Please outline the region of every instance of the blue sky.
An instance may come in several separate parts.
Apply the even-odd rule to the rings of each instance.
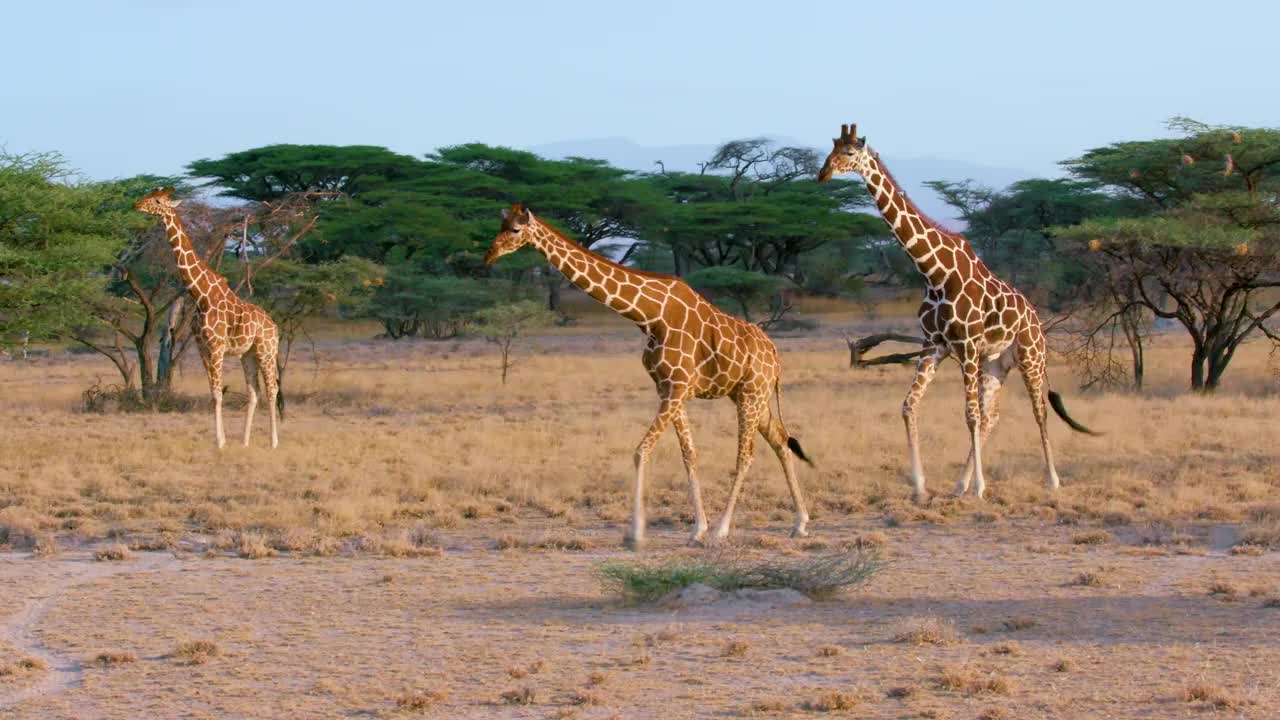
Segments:
[[[784,2],[482,2],[184,2],[172,0],[102,2],[41,1],[6,4],[0,99],[0,143],[10,151],[56,150],[92,178],[175,172],[191,160],[276,142],[384,145],[414,155],[451,143],[477,141],[521,147],[566,140],[621,136],[646,145],[713,143],[735,137],[774,134],[824,146],[842,121],[855,120],[877,149],[894,156],[936,156],[1051,173],[1056,161],[1112,140],[1159,136],[1166,118],[1179,113],[1212,122],[1274,126],[1280,114],[1272,36],[1280,21],[1280,2],[1098,2]]]

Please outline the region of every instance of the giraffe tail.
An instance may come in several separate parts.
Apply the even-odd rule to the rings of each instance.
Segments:
[[[285,403],[283,387],[283,368],[277,356],[276,367],[277,382],[276,404],[280,420],[283,421],[285,414]]]
[[[804,451],[799,441],[794,437],[789,435],[785,429],[785,424],[782,420],[781,385],[780,379],[775,382],[775,394],[778,410],[778,419],[779,423],[783,428],[783,433],[787,439],[787,446],[797,457],[813,467],[815,463]]]
[[[1048,393],[1049,402],[1055,412],[1070,428],[1077,432],[1095,436],[1101,435],[1100,433],[1093,431],[1070,417],[1065,408],[1061,395],[1051,389]]]

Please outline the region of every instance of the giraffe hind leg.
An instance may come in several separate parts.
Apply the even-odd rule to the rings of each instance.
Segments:
[[[264,395],[267,404],[270,424],[271,448],[277,448],[279,444],[278,429],[279,419],[279,403],[277,402],[280,392],[277,360],[278,356],[275,351],[261,353],[257,362],[265,391]]]
[[[1048,430],[1046,403],[1045,371],[1044,352],[1031,352],[1020,348],[1018,359],[1026,388],[1040,432],[1043,453],[1046,465],[1046,486],[1051,493],[1060,487],[1060,481],[1055,465]]]
[[[206,361],[214,412],[215,436],[216,447],[220,449],[225,446],[225,438],[222,414],[222,371],[223,357],[221,353],[210,352]]]
[[[790,449],[788,436],[781,420],[777,415],[771,413],[769,418],[759,425],[760,432],[777,456],[781,464],[788,489],[792,497],[795,513],[795,522],[792,532],[792,537],[806,537],[809,518],[795,469],[795,455]]]
[[[243,445],[248,447],[250,442],[253,420],[258,400],[258,365],[255,355],[252,351],[246,353],[241,357],[241,361],[246,383],[247,401],[245,421],[243,436]]]

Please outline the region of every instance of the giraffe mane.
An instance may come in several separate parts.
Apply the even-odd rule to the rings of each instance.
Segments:
[[[900,182],[898,182],[877,152],[870,151],[872,155],[880,166],[880,170],[894,187],[896,192],[901,195],[907,206],[918,215],[927,228],[935,230],[946,235],[963,237],[963,234],[948,229],[924,212],[909,196]]]
[[[646,271],[623,265],[601,254],[592,251],[570,238],[557,228],[540,217],[537,217],[540,223],[556,236],[576,246],[583,252],[591,256],[606,265],[624,272],[631,273],[644,277],[685,282],[682,278],[669,274]]]

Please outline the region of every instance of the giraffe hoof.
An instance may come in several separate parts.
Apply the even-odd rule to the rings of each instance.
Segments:
[[[690,537],[686,543],[687,547],[698,548],[707,547],[708,543],[704,536],[695,535]]]
[[[804,538],[809,537],[809,532],[805,528],[801,527],[796,527],[791,531],[790,536],[792,538]]]
[[[628,535],[623,537],[623,547],[628,550],[635,551],[639,551],[643,549],[646,543],[644,538]]]
[[[912,498],[913,503],[920,505],[927,505],[931,502],[932,496],[927,492],[921,492],[919,493],[913,493]]]

